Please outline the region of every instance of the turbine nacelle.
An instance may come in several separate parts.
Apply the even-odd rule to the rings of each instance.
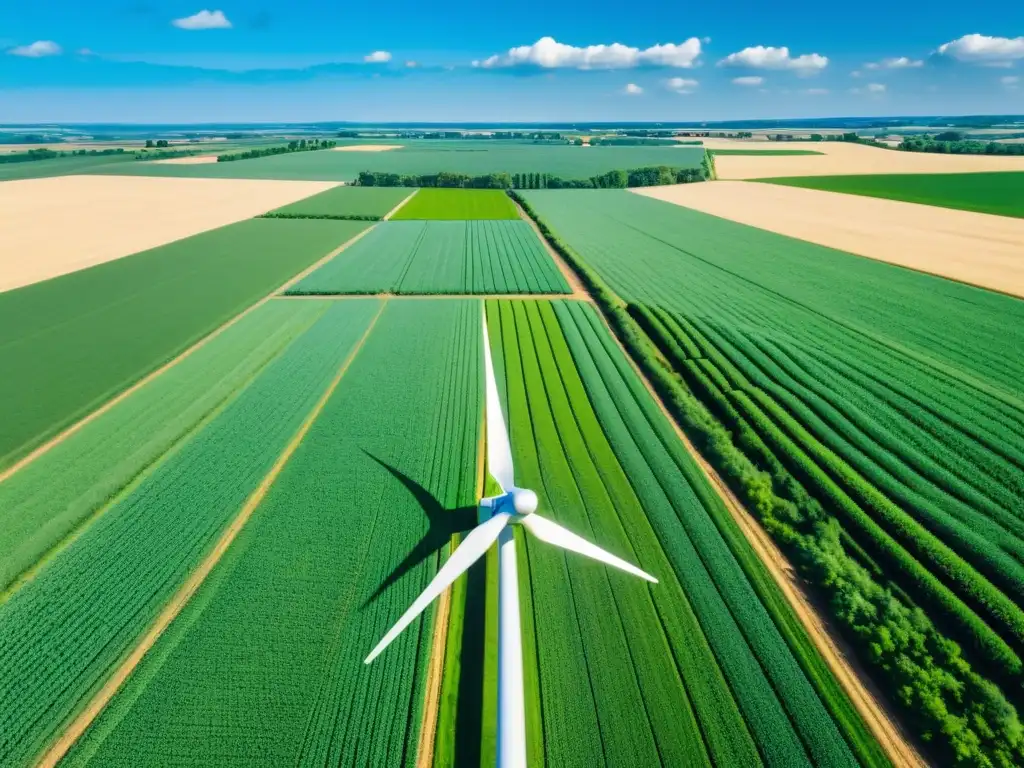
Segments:
[[[510,516],[509,523],[517,523],[527,516],[536,512],[539,504],[538,497],[533,490],[514,487],[498,496],[481,499],[478,509],[478,523],[482,523],[499,514],[506,514]]]

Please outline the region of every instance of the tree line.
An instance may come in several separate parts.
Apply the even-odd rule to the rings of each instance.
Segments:
[[[226,162],[258,158],[290,153],[331,149],[337,145],[336,141],[324,139],[302,139],[290,141],[287,145],[283,145],[253,149],[241,152],[224,154],[217,157],[217,162]]]
[[[80,156],[98,156],[124,154],[124,148],[110,148],[99,150],[87,150],[83,149],[67,151],[57,151],[46,148],[39,148],[18,153],[0,154],[0,164],[8,164],[52,159],[61,157]]]
[[[1024,144],[1011,144],[992,141],[986,142],[969,139],[961,132],[949,131],[934,135],[914,136],[905,137],[898,148],[904,151],[949,154],[994,155],[1024,155]]]
[[[496,189],[616,189],[688,183],[704,181],[712,177],[710,163],[706,157],[699,168],[677,168],[665,166],[655,166],[625,170],[619,169],[583,179],[565,179],[548,173],[538,172],[516,173],[493,173],[476,176],[461,173],[443,172],[435,174],[417,175],[364,171],[359,173],[355,183],[359,186],[400,187],[430,187]]]

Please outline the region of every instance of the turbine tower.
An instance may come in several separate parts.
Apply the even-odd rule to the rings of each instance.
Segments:
[[[655,583],[657,579],[536,513],[538,498],[534,491],[516,486],[512,454],[493,369],[485,313],[483,325],[486,431],[488,469],[502,490],[500,495],[480,499],[478,509],[479,524],[464,539],[423,592],[382,639],[365,660],[368,665],[459,576],[468,570],[497,541],[499,549],[499,668],[498,691],[498,768],[526,768],[526,745],[521,626],[516,553],[513,525],[520,525],[542,541],[584,555]]]

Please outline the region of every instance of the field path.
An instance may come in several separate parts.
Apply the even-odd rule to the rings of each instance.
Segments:
[[[41,445],[31,452],[0,472],[0,484],[21,469],[62,442],[88,424],[98,418],[139,389],[179,363],[246,316],[326,263],[368,233],[373,228],[372,225],[330,252],[313,264],[214,330],[165,364],[148,374],[80,420]]]
[[[414,196],[418,192],[418,188],[415,189],[386,214],[382,217],[382,221],[388,220]]]
[[[368,338],[387,304],[384,300],[364,333],[343,362],[329,385],[268,473],[201,563],[174,595],[145,634],[111,675],[103,686],[75,718],[56,741],[42,756],[37,763],[38,768],[54,768],[92,723],[200,587],[248,521],[327,403]]]
[[[1024,298],[1024,219],[827,191],[744,181],[716,181],[705,183],[635,189],[631,192],[794,238],[1009,295]]]

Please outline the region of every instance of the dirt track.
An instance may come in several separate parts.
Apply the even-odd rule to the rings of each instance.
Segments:
[[[803,240],[1024,298],[1024,220],[898,201],[762,183],[735,181],[718,181],[706,183],[636,189],[637,193]]]
[[[260,214],[336,186],[335,182],[320,182],[103,176],[82,175],[10,181],[0,184],[0,292],[30,284],[112,260]]]

